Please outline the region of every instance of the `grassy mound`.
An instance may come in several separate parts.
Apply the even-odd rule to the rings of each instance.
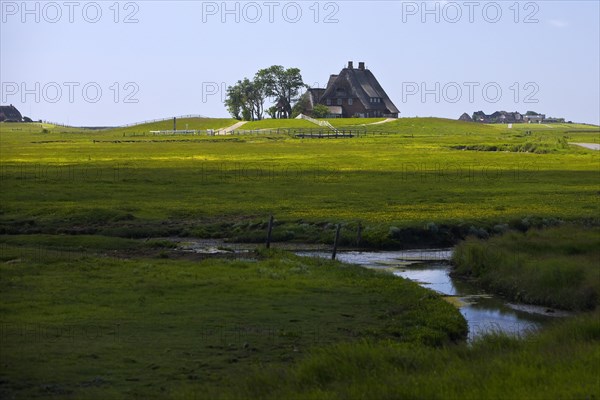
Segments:
[[[192,118],[185,118],[177,119],[177,130],[183,130],[187,129],[192,130],[201,130],[225,128],[235,124],[237,120],[229,118],[204,118],[194,117]],[[123,134],[144,133],[148,134],[150,131],[171,130],[173,129],[173,119],[167,119],[165,120],[145,123],[124,127],[119,127],[111,129],[106,132],[110,133]]]
[[[320,127],[319,126],[306,120],[298,119],[286,119],[282,120],[278,119],[266,119],[258,121],[251,121],[246,123],[238,129],[243,130],[249,130],[272,129],[276,129],[280,128],[284,129],[297,128],[311,128],[315,129]]]

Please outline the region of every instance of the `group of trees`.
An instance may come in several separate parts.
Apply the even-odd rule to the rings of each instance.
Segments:
[[[292,103],[297,100],[302,88],[306,87],[298,68],[285,68],[279,65],[275,65],[268,68],[259,70],[252,80],[246,78],[240,80],[233,86],[228,87],[225,104],[232,117],[241,120],[262,120],[264,115],[264,102],[270,97],[275,104],[266,111],[273,118],[292,118]]]

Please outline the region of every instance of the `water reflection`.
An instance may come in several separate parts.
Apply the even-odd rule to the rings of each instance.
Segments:
[[[527,306],[508,303],[496,297],[482,292],[476,287],[466,282],[452,278],[449,274],[450,266],[448,262],[452,254],[452,249],[429,249],[425,250],[392,251],[388,252],[360,252],[354,251],[338,253],[337,259],[344,262],[356,264],[370,268],[391,270],[394,275],[414,281],[425,287],[447,296],[455,297],[454,303],[460,304],[459,310],[467,321],[469,326],[469,337],[470,341],[483,334],[491,332],[504,332],[509,334],[522,336],[538,329],[542,323],[552,318],[545,313],[545,308]],[[297,252],[298,255],[328,258],[332,255],[327,252]]]

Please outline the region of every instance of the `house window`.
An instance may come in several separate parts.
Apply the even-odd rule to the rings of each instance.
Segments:
[[[328,98],[326,101],[327,106],[328,105],[331,105],[331,99]]]
[[[337,100],[337,105],[342,105],[342,100],[343,99],[339,98]]]
[[[350,98],[348,100],[348,105],[352,105],[353,104],[353,100],[354,99]]]

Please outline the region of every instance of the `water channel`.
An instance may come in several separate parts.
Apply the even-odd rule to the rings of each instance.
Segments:
[[[494,295],[484,292],[478,287],[464,280],[450,277],[452,248],[446,249],[427,249],[395,251],[339,251],[336,256],[339,261],[355,264],[368,268],[388,271],[399,277],[412,280],[424,287],[438,292],[447,300],[459,308],[469,327],[469,341],[489,332],[504,332],[512,335],[523,336],[535,331],[548,322],[556,318],[571,315],[567,312],[536,306],[513,303]],[[231,251],[220,249],[223,245],[239,254],[248,254],[255,245],[224,243],[218,240],[203,240],[195,242],[180,243],[180,249],[197,253],[214,254]],[[309,245],[294,244],[289,246],[285,245],[280,246],[301,256],[331,258],[331,251],[321,249],[311,249]]]
[[[512,303],[490,294],[484,292],[472,284],[450,276],[451,266],[449,262],[452,255],[452,249],[431,249],[427,250],[381,251],[360,252],[356,251],[339,252],[336,258],[343,262],[355,264],[370,268],[389,271],[399,277],[409,279],[418,283],[422,286],[440,293],[449,301],[457,306],[468,323],[470,341],[485,333],[496,331],[521,336],[526,335],[540,328],[543,324],[556,318],[568,315],[567,313],[543,307]],[[330,258],[332,254],[322,251],[300,251],[297,255]]]

